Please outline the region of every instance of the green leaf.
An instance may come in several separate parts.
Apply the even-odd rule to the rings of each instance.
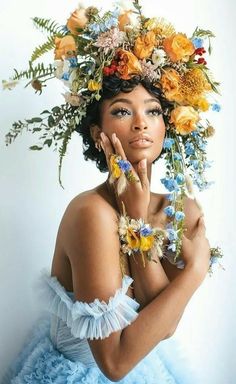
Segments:
[[[34,133],[35,132],[41,131],[41,128],[33,128],[32,132]]]
[[[59,114],[61,111],[60,107],[56,106],[52,108],[53,115],[54,114]]]
[[[50,147],[52,143],[52,139],[48,139],[44,141],[44,145],[48,145],[48,147]]]
[[[55,121],[52,115],[51,114],[48,118],[48,125],[49,127],[53,127],[55,125]]]
[[[44,111],[39,114],[50,114],[50,111],[46,110],[44,110]]]
[[[32,124],[33,123],[37,123],[42,122],[42,118],[38,117],[35,117],[31,119]]]
[[[34,145],[28,148],[31,150],[40,150],[43,148],[36,145]]]

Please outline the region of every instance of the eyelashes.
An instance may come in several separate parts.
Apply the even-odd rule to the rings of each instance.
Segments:
[[[115,108],[111,113],[111,115],[118,117],[131,116],[132,112],[129,110],[125,108]],[[147,110],[147,114],[151,114],[153,116],[158,116],[162,114],[163,112],[161,108],[162,107],[157,107]]]

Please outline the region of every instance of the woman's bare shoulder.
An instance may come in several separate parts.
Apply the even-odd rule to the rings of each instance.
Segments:
[[[113,219],[116,214],[116,212],[112,205],[110,198],[103,184],[102,184],[97,187],[93,189],[85,191],[75,196],[69,203],[66,208],[64,213],[63,220],[70,218],[72,220],[79,215],[90,212],[103,210],[105,215],[105,213],[110,214]]]

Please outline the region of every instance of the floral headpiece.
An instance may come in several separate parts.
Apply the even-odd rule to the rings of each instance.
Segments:
[[[48,41],[35,49],[29,62],[29,68],[25,71],[17,71],[9,82],[3,81],[3,87],[10,90],[22,79],[28,79],[26,86],[30,85],[41,94],[48,80],[57,77],[69,89],[64,95],[64,104],[42,112],[39,117],[16,122],[6,137],[6,145],[10,144],[24,129],[33,132],[40,132],[39,143],[29,148],[40,151],[45,145],[59,150],[59,181],[61,185],[61,170],[63,157],[66,153],[68,143],[73,132],[86,114],[87,106],[94,100],[100,100],[103,80],[106,76],[115,75],[122,79],[128,80],[137,75],[148,80],[162,91],[163,95],[169,102],[169,106],[164,111],[167,123],[166,136],[164,143],[164,156],[166,163],[166,176],[161,181],[169,192],[169,206],[164,210],[170,220],[167,230],[170,242],[169,248],[178,256],[181,246],[181,239],[184,228],[183,197],[187,195],[193,198],[192,181],[201,191],[211,184],[205,179],[205,171],[210,165],[206,156],[207,139],[214,134],[214,129],[207,120],[203,121],[203,113],[210,109],[219,111],[220,107],[213,95],[218,92],[217,88],[219,84],[215,82],[207,66],[206,51],[211,55],[211,38],[215,36],[210,31],[197,28],[189,39],[184,33],[178,33],[171,24],[162,18],[146,18],[142,13],[138,0],[133,0],[130,9],[126,10],[117,5],[114,10],[102,13],[95,7],[78,6],[67,21],[66,25],[60,26],[54,21],[35,17],[33,21],[35,26],[48,33]],[[41,56],[54,48],[54,63],[47,66],[42,63],[35,64]],[[218,249],[214,249],[216,255]]]

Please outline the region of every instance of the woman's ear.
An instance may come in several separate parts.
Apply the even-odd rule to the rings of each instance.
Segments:
[[[95,143],[99,141],[101,141],[100,133],[102,132],[101,128],[97,125],[94,124],[90,126],[90,132],[91,136]]]

